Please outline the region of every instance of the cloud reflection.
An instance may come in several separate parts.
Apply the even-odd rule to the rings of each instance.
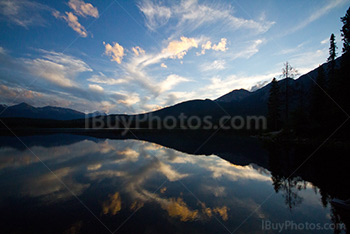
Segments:
[[[238,183],[254,181],[271,183],[269,172],[253,165],[243,166],[234,165],[214,155],[209,156],[199,155],[190,155],[151,143],[129,140],[120,141],[108,140],[93,141],[88,139],[73,144],[50,147],[34,146],[30,148],[37,156],[51,168],[56,168],[52,171],[78,196],[82,195],[89,187],[89,192],[97,190],[101,194],[101,187],[108,188],[104,196],[109,198],[102,203],[98,203],[103,215],[118,215],[122,208],[122,197],[124,206],[133,211],[140,209],[145,209],[145,204],[156,204],[155,208],[167,213],[169,217],[185,222],[200,220],[205,221],[216,217],[224,221],[228,220],[232,212],[236,212],[237,209],[253,210],[257,207],[254,201],[232,196],[227,197],[231,190],[232,183]],[[34,197],[38,197],[52,202],[64,199],[73,199],[73,194],[68,191],[51,172],[45,171],[41,164],[34,160],[27,160],[31,153],[27,150],[21,151],[4,147],[0,151],[2,163],[1,170],[15,170],[23,168],[30,168],[38,173],[23,175],[23,182],[19,184],[16,194],[24,194]],[[189,193],[184,193],[177,187],[180,180],[185,184],[191,183],[190,189],[202,202],[191,202],[193,196]],[[263,211],[258,210],[258,217],[265,217]],[[158,188],[163,182],[167,182],[162,187]]]

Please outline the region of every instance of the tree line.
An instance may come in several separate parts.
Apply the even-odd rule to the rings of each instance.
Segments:
[[[282,129],[289,129],[305,131],[307,129],[315,133],[320,132],[326,132],[343,123],[347,118],[350,111],[350,31],[350,6],[344,17],[340,18],[343,25],[341,29],[341,35],[343,44],[341,57],[337,60],[337,48],[335,36],[332,32],[330,39],[329,56],[327,59],[327,63],[317,69],[317,78],[312,80],[311,93],[307,106],[304,105],[305,100],[302,100],[305,95],[303,95],[304,89],[300,89],[300,98],[298,106],[291,111],[289,107],[290,98],[288,78],[291,78],[298,73],[287,61],[283,69],[284,86],[285,97],[282,98],[280,84],[275,77],[272,81],[270,87],[268,103],[268,126],[270,131],[274,131]]]

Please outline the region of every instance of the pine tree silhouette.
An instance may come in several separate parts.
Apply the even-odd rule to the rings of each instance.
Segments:
[[[270,90],[269,94],[268,105],[268,123],[269,127],[271,130],[275,130],[279,129],[280,125],[280,105],[279,94],[280,96],[279,86],[277,81],[275,77],[272,81]]]

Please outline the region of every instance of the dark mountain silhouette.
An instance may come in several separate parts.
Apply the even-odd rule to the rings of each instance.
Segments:
[[[231,92],[224,95],[215,100],[215,101],[220,102],[228,102],[239,101],[245,98],[251,94],[251,92],[244,89],[239,89],[231,91]]]
[[[86,118],[84,113],[71,109],[67,108],[55,107],[51,106],[39,107],[34,107],[24,102],[17,105],[7,107],[7,110],[5,105],[0,105],[0,118],[23,118],[42,119],[65,120],[69,120]],[[93,117],[101,115],[107,115],[104,113],[99,112],[95,112],[87,115],[87,117]]]
[[[146,114],[150,114],[161,117],[178,115],[181,113],[188,115],[204,116],[202,115],[221,116],[226,114],[233,115],[267,115],[267,104],[271,82],[265,86],[253,92],[248,91],[243,89],[235,90],[222,96],[215,100],[193,100],[187,101]],[[283,102],[285,98],[285,93],[286,81],[288,80],[289,91],[290,112],[294,111],[298,105],[302,102],[305,107],[309,107],[310,93],[311,87],[312,87],[316,78],[319,68],[316,68],[308,73],[299,77],[298,79],[292,79],[290,78],[279,80],[278,83],[281,88],[281,101]],[[322,65],[327,67],[327,64]]]
[[[9,117],[32,119],[72,120],[83,119],[86,117],[90,118],[102,115],[107,120],[117,117],[122,117],[126,119],[138,117],[146,122],[152,117],[166,118],[170,116],[178,118],[181,113],[188,117],[195,116],[202,118],[206,116],[211,116],[214,122],[224,115],[229,115],[233,116],[238,115],[243,116],[254,115],[256,116],[260,115],[267,116],[267,105],[271,83],[257,90],[252,92],[242,89],[236,90],[224,95],[213,101],[209,99],[201,100],[191,100],[180,103],[152,112],[136,115],[120,115],[118,114],[106,116],[104,113],[96,112],[86,115],[83,113],[70,109],[49,106],[45,107],[37,108],[24,103],[9,107],[1,114],[0,118]],[[288,80],[289,112],[293,112],[301,105],[308,109],[310,105],[311,90],[317,77],[319,67],[300,77],[297,79],[288,78],[277,81],[280,88],[281,102],[285,101],[285,91],[286,83]],[[81,121],[72,121],[65,123],[59,123],[58,127],[63,127],[66,125],[70,127],[85,127],[83,120]],[[327,72],[328,63],[322,65]],[[36,121],[35,126],[37,127],[40,122]],[[284,112],[282,105],[281,111]],[[4,108],[0,106],[0,110]],[[140,126],[145,127],[146,125]]]
[[[95,112],[87,114],[86,115],[85,117],[88,118],[100,116],[106,116],[107,114],[103,112],[97,111],[95,111]]]

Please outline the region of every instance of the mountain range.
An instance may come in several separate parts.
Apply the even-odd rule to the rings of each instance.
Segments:
[[[82,119],[88,117],[93,117],[97,116],[106,115],[105,113],[100,112],[96,111],[96,112],[88,114],[83,113],[72,109],[59,107],[50,106],[40,107],[34,107],[24,102],[19,104],[11,106],[0,105],[0,118],[19,118],[42,119],[66,120]]]
[[[214,117],[219,117],[223,115],[267,115],[267,105],[271,83],[263,87],[254,91],[250,91],[243,89],[234,90],[214,100],[207,99],[203,100],[191,100],[176,104],[172,106],[166,107],[159,110],[143,114],[140,114],[140,116],[150,115],[162,117],[171,116],[177,116],[182,113],[188,116],[201,116],[210,115]],[[4,105],[0,105],[0,118],[18,118],[41,119],[64,120],[74,120],[99,116],[106,116],[106,113],[96,112],[87,114],[71,109],[51,106],[41,107],[34,107],[25,103],[20,104],[8,107]],[[303,105],[306,109],[309,105],[312,86],[317,76],[319,67],[300,77],[297,79],[286,78],[278,81],[280,89],[280,98],[282,102],[285,100],[286,82],[288,82],[288,92],[290,111],[295,110],[298,106]],[[326,72],[328,64],[326,63],[322,65]],[[112,116],[120,116],[118,115],[109,115]],[[281,109],[283,112],[283,105]]]

